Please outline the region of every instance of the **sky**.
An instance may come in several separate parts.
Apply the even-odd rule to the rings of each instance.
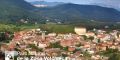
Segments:
[[[45,0],[43,1],[54,2],[64,2],[71,3],[80,4],[84,4],[97,5],[107,7],[114,8],[118,10],[120,10],[120,0]],[[30,2],[33,1],[42,1],[40,0],[25,0]]]

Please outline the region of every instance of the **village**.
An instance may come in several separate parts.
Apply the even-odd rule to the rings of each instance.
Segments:
[[[89,31],[88,32],[86,28],[82,27],[75,27],[74,31],[76,32],[74,33],[68,33],[64,34],[60,33],[47,33],[47,31],[43,31],[40,29],[31,29],[18,32],[15,32],[14,35],[13,40],[8,43],[3,43],[0,48],[0,49],[2,52],[9,51],[17,51],[21,52],[19,54],[23,56],[25,55],[34,56],[38,56],[42,57],[46,56],[51,57],[64,57],[77,58],[74,60],[108,60],[109,57],[102,55],[101,52],[108,51],[110,49],[112,49],[120,51],[120,32],[116,30],[111,31],[109,32],[104,30],[100,30],[94,29]]]

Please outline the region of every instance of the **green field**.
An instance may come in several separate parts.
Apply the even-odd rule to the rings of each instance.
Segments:
[[[28,29],[33,29],[37,28],[35,29],[40,28],[42,30],[47,31],[49,34],[49,32],[62,33],[74,33],[74,27],[77,26],[83,26],[87,28],[87,30],[92,30],[93,28],[100,29],[105,29],[105,26],[107,25],[108,26],[110,27],[106,29],[108,30],[112,30],[116,29],[119,30],[120,28],[120,24],[105,24],[105,25],[103,24],[91,24],[93,23],[89,24],[91,23],[87,24],[81,24],[83,23],[79,24],[76,24],[78,25],[72,24],[35,24],[37,25],[33,24],[0,24],[0,32],[6,32],[6,31],[10,32],[14,32]]]
[[[44,30],[48,32],[62,33],[74,33],[74,26],[70,25],[64,25],[50,24],[42,24],[32,25],[34,24],[26,25],[20,25],[6,24],[0,24],[0,31],[3,32],[7,31],[12,32],[24,30],[29,29],[41,28],[41,30]]]

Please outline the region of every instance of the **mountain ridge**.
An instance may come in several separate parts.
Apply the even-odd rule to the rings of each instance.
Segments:
[[[5,22],[12,23],[16,23],[20,22],[20,19],[28,20],[29,18],[29,20],[35,22],[32,20],[38,21],[39,19],[39,15],[33,12],[35,9],[36,11],[36,7],[33,6],[27,2],[23,0],[18,0],[20,1],[16,0],[0,0],[0,22],[7,23]]]
[[[44,14],[46,16],[48,16],[55,19],[62,19],[63,18],[67,19],[68,22],[70,19],[83,20],[81,19],[86,20],[90,20],[105,21],[110,21],[115,22],[120,20],[119,15],[120,17],[120,12],[112,8],[108,8],[94,5],[81,5],[69,3],[65,4],[64,4],[56,6],[51,8],[47,8],[42,10],[41,8],[40,10],[45,13],[41,13]],[[83,19],[86,18],[88,19]]]
[[[69,3],[61,4],[53,7],[37,8],[33,6],[29,3],[23,0],[1,0],[0,3],[0,22],[15,22],[15,23],[20,21],[20,19],[23,19],[28,21],[32,23],[39,22],[37,23],[41,22],[44,23],[48,20],[49,20],[53,22],[57,22],[70,23],[78,22],[77,23],[82,21],[82,22],[86,21],[88,22],[92,20],[93,21],[111,22],[115,22],[120,21],[120,12],[114,9],[110,8],[103,7],[94,5],[81,5]]]

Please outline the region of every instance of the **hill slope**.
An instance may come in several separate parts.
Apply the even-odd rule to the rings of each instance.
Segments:
[[[83,5],[73,4],[69,3],[55,6],[54,7],[38,8],[35,7],[29,3],[23,0],[0,0],[0,22],[11,23],[16,23],[20,21],[20,19],[22,19],[26,20],[31,23],[38,22],[43,22],[41,23],[45,22],[46,18],[47,19],[51,21],[56,22],[72,23],[86,22],[87,20],[87,22],[94,21],[98,21],[111,22],[115,22],[120,21],[120,12],[116,10],[111,8],[107,8],[94,5]]]
[[[30,21],[37,20],[39,19],[39,17],[36,13],[32,12],[35,10],[33,9],[37,9],[30,4],[23,0],[0,0],[0,22],[6,22],[4,23],[9,22],[10,23],[11,21],[11,23],[15,22],[19,22],[20,19],[25,19],[26,21],[26,19]]]
[[[120,12],[116,10],[111,8],[107,8],[93,5],[80,5],[68,3],[69,4],[65,4],[57,6],[50,8],[40,8],[40,9],[39,13],[52,20],[57,20],[68,23],[71,22],[69,23],[73,22],[84,21],[86,20],[87,21],[93,20],[98,21],[104,21],[105,23],[105,21],[109,22],[113,22],[120,21],[120,17],[118,16],[120,16]]]

